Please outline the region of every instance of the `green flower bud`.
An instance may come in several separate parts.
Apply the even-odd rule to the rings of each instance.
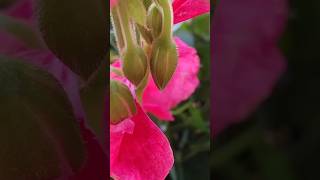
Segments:
[[[162,11],[157,5],[153,4],[152,4],[149,9],[148,11],[147,20],[147,25],[151,30],[152,35],[154,39],[158,37],[161,33],[163,25]]]
[[[110,82],[110,121],[112,124],[116,124],[127,118],[131,117],[132,116],[136,113],[136,108],[134,99],[128,87],[118,81],[112,80]]]
[[[155,83],[160,90],[164,89],[170,80],[172,76],[175,71],[177,64],[178,57],[175,43],[173,42],[171,38],[169,40],[164,38],[160,38],[156,40],[155,39],[153,46],[152,45],[152,50],[150,62],[150,68],[153,79]]]
[[[148,65],[147,58],[144,52],[141,48],[137,46],[133,46],[133,47],[126,49],[124,53],[123,54],[123,70],[124,74],[128,80],[136,86],[138,86],[143,79],[147,71]]]

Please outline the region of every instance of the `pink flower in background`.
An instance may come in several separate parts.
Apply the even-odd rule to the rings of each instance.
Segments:
[[[159,91],[151,77],[147,86],[143,94],[143,98],[142,102],[145,110],[152,113],[159,118],[163,120],[172,120],[174,119],[170,111],[182,101],[188,99],[198,86],[199,84],[198,73],[200,66],[200,62],[199,58],[195,49],[189,46],[178,38],[174,38],[176,43],[178,51],[178,63],[177,68],[172,78],[165,89],[161,91]]]
[[[117,0],[110,0],[110,8],[113,8],[114,6],[115,4],[116,6]]]
[[[173,6],[174,16],[174,24],[196,17],[196,16],[204,14],[209,12],[210,10],[210,0],[174,0],[172,6]]]
[[[170,110],[183,101],[189,98],[195,90],[199,84],[199,81],[197,76],[200,66],[199,58],[195,49],[189,46],[181,40],[179,38],[175,38],[176,44],[178,51],[178,63],[176,71],[173,76],[168,85],[163,91],[159,91],[156,87],[151,77],[143,95],[143,106],[145,110],[152,113],[160,119],[165,120],[175,120],[170,111]],[[206,13],[210,11],[210,0],[174,0],[172,5],[174,14],[174,24],[176,24]]]
[[[213,18],[213,24],[212,28],[213,32],[213,52],[212,75],[213,79],[212,92],[212,110],[211,127],[213,134],[217,134],[232,123],[238,123],[252,113],[259,104],[272,92],[273,88],[280,76],[285,70],[285,63],[284,58],[278,48],[278,43],[280,36],[285,28],[287,16],[287,0],[246,0],[242,1],[230,0],[219,1],[215,11],[215,15]]]

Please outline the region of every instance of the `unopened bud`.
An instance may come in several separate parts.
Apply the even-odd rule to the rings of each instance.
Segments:
[[[147,25],[151,30],[152,35],[154,39],[158,37],[161,33],[163,24],[162,25],[163,21],[162,16],[162,11],[157,5],[153,4],[149,7],[147,18]]]
[[[164,89],[172,77],[177,65],[177,61],[178,57],[175,43],[170,39],[160,38],[156,40],[155,39],[153,46],[152,45],[152,50],[150,62],[150,67],[152,76],[155,83],[160,90]]]
[[[112,124],[116,124],[127,118],[129,118],[133,116],[136,112],[136,108],[134,99],[130,91],[127,86],[126,86],[120,82],[115,80],[111,80],[110,83],[110,121]]]
[[[124,74],[129,81],[135,85],[138,86],[143,79],[147,71],[148,66],[147,59],[147,58],[144,52],[141,48],[137,46],[133,46],[133,47],[126,49],[124,53],[123,54],[123,70]]]

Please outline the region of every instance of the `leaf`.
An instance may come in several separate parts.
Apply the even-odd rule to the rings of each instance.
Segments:
[[[19,179],[46,180],[56,179],[69,171],[77,172],[83,164],[84,158],[84,150],[83,143],[81,139],[79,127],[77,126],[75,117],[72,111],[71,105],[61,85],[49,74],[28,64],[3,57],[0,57],[0,137],[0,179],[21,180]]]
[[[109,33],[108,22],[107,24],[108,17],[106,7],[107,9],[107,1],[103,0],[69,0],[65,1],[47,0],[37,0],[36,8],[38,13],[37,13],[40,29],[49,48],[72,70],[86,80],[87,80],[94,71],[98,68],[102,61],[106,60]]]
[[[44,46],[42,42],[38,36],[32,28],[27,24],[21,21],[5,15],[1,15],[0,13],[0,29],[13,35],[17,38],[21,40],[23,42],[28,46],[32,48],[41,48]]]
[[[15,2],[17,0],[0,0],[0,8],[5,8]]]
[[[104,134],[103,130],[104,124],[105,123],[103,114],[105,111],[105,97],[108,93],[107,90],[107,67],[104,63],[96,73],[93,77],[81,90],[81,99],[83,103],[87,117],[88,122],[90,126],[96,133],[99,137],[102,142],[104,142]]]

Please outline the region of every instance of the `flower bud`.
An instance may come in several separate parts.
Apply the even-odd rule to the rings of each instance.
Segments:
[[[127,118],[131,117],[132,116],[136,113],[136,108],[134,99],[130,91],[127,86],[126,86],[120,82],[115,80],[111,80],[110,83],[110,121],[112,124],[116,124]]]
[[[151,30],[152,35],[154,39],[158,37],[161,33],[163,24],[162,26],[162,11],[157,5],[153,4],[152,4],[149,9],[148,11],[147,20],[147,25]]]
[[[160,39],[155,40],[152,49],[150,64],[151,73],[154,81],[156,85],[160,90],[164,89],[170,80],[172,76],[175,71],[177,64],[178,57],[177,52],[176,46],[172,39],[158,38]]]
[[[127,48],[123,54],[123,70],[124,74],[128,80],[136,86],[138,86],[143,79],[147,71],[148,66],[147,59],[147,58],[144,52],[141,48],[137,46],[134,46],[130,48]]]

